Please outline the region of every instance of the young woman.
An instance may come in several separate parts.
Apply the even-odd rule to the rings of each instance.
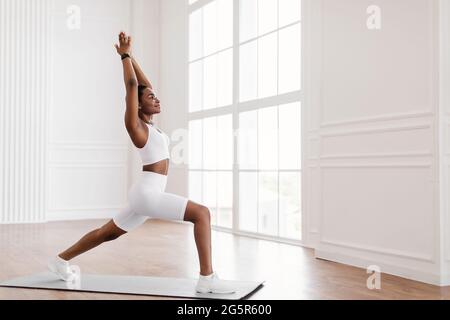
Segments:
[[[194,224],[194,234],[200,262],[200,273],[196,291],[200,293],[215,293],[226,294],[236,292],[231,286],[219,278],[212,268],[211,235],[210,212],[208,208],[177,195],[165,192],[169,163],[169,137],[153,124],[153,116],[161,112],[160,101],[155,95],[152,86],[131,54],[132,38],[121,31],[119,35],[119,45],[115,45],[116,49],[122,60],[126,93],[126,105],[125,122],[126,128],[134,145],[138,150],[143,162],[143,170],[139,181],[133,185],[128,194],[129,203],[115,218],[100,228],[87,234],[74,245],[50,261],[47,267],[63,280],[68,281],[72,275],[70,268],[69,261],[83,253],[105,242],[112,241],[142,225],[149,217],[158,219],[187,221]]]

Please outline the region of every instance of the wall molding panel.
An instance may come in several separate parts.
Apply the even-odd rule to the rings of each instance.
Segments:
[[[391,114],[386,114],[374,117],[360,118],[350,119],[345,121],[327,122],[322,122],[321,127],[324,128],[343,126],[353,125],[358,124],[364,124],[377,123],[395,120],[403,120],[421,118],[430,118],[434,116],[434,112],[424,111],[422,112],[415,112]]]
[[[391,132],[396,132],[409,131],[425,129],[429,129],[433,126],[430,124],[419,124],[421,125],[398,126],[386,126],[378,128],[365,129],[353,130],[344,130],[333,132],[327,132],[321,133],[321,137],[326,138],[330,137],[349,136],[361,134],[371,134]]]
[[[380,254],[391,255],[391,256],[404,258],[422,261],[430,263],[436,262],[434,255],[423,255],[402,250],[392,250],[388,248],[374,247],[359,245],[354,244],[345,242],[341,242],[337,240],[325,239],[321,239],[321,243],[326,244],[347,248],[355,249],[360,250],[364,252],[371,252]]]

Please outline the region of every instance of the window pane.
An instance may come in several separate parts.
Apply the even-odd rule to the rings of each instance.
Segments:
[[[232,49],[222,52],[218,56],[218,78],[217,93],[218,105],[219,107],[231,105],[232,104],[233,86],[233,53]]]
[[[217,12],[217,1],[214,1],[203,7],[203,22],[204,52],[204,56],[206,56],[217,51],[218,47],[217,34],[218,36],[217,27],[217,21],[218,17]]]
[[[279,26],[280,28],[291,23],[301,20],[301,0],[280,0],[279,3]]]
[[[233,46],[233,0],[218,0],[217,7],[218,5],[218,39],[219,43],[218,45],[220,50]]]
[[[257,40],[243,45],[240,48],[240,101],[242,102],[252,100],[257,98],[257,84],[258,78],[257,72],[258,67],[257,60],[258,56],[257,51]]]
[[[200,111],[202,108],[202,89],[203,83],[202,85],[203,69],[203,61],[201,60],[194,63],[190,64],[189,75],[189,111],[192,112]]]
[[[202,132],[202,120],[190,121],[189,126],[189,169],[202,169],[202,159],[203,155],[202,148],[203,135]]]
[[[278,73],[277,68],[277,51],[278,45],[277,40],[278,34],[274,33],[267,36],[263,37],[259,39],[258,50],[258,97],[263,98],[276,95],[277,93],[277,77]]]
[[[266,33],[277,29],[278,21],[277,22],[278,3],[277,5],[278,0],[258,0],[258,25],[259,35],[262,35]],[[281,0],[279,1],[285,1]]]
[[[271,108],[260,109],[258,115],[258,146],[259,170],[278,170],[278,126],[277,107],[269,107]]]
[[[233,149],[233,132],[232,115],[227,115],[218,117],[217,122],[217,131],[218,137],[217,146],[218,146],[217,150],[218,154],[217,158],[219,170],[232,170],[233,166],[233,158],[234,154]]]
[[[279,94],[300,90],[301,88],[301,27],[300,23],[279,31],[279,41],[280,47],[279,52],[280,56],[279,63]]]
[[[190,61],[203,57],[203,42],[202,33],[203,35],[202,8],[191,13],[189,21],[189,33],[190,37],[189,41]]]
[[[301,150],[302,146],[301,139],[302,134],[301,132],[302,128],[301,121],[301,107],[300,102],[279,106],[280,147],[280,169],[301,169]]]
[[[204,61],[203,72],[204,70],[203,87],[203,100],[204,110],[216,108],[217,106],[217,56],[216,55],[206,58]]]
[[[212,170],[217,170],[217,164],[216,162],[217,158],[217,117],[211,118],[205,118],[203,124],[204,128],[203,135],[203,169]]]
[[[257,20],[257,0],[240,0],[240,42],[246,41],[257,36],[257,27],[258,29]]]
[[[280,193],[279,197],[280,205],[280,236],[293,239],[300,240],[302,236],[301,229],[301,173],[286,173],[280,172]]]
[[[232,228],[232,218],[233,196],[233,177],[231,172],[217,172],[218,187],[218,216],[217,225],[223,227]]]
[[[259,180],[258,197],[259,207],[258,218],[259,232],[265,234],[277,236],[278,230],[278,180],[276,171],[275,173],[259,173]]]
[[[257,179],[257,173],[245,172],[240,172],[239,185],[239,229],[244,231],[257,232],[257,192],[258,188]]]
[[[212,219],[212,224],[217,225],[217,189],[216,191],[217,185],[217,172],[203,172],[203,201],[201,204],[209,208],[211,213]]]
[[[190,171],[189,174],[189,199],[197,203],[201,203],[203,202],[202,193],[202,179],[203,175],[202,172]]]
[[[257,121],[258,111],[252,111],[240,114],[238,137],[238,156],[239,168],[244,169],[257,169]]]

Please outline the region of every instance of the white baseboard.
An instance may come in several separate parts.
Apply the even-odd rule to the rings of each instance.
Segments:
[[[437,286],[445,286],[447,285],[438,274],[429,273],[405,267],[387,263],[376,263],[380,268],[382,273],[396,276]],[[316,258],[335,262],[360,268],[366,270],[368,266],[374,265],[373,260],[368,259],[345,254],[315,249],[315,256]]]
[[[48,221],[16,221],[12,222],[0,222],[0,225],[18,225],[35,224],[43,224],[47,222]]]
[[[67,221],[88,220],[111,219],[119,213],[119,210],[114,211],[108,210],[102,211],[78,211],[56,212],[48,212],[46,216],[48,222],[59,221]]]
[[[448,273],[446,273],[442,275],[441,280],[441,286],[450,286],[450,274]]]

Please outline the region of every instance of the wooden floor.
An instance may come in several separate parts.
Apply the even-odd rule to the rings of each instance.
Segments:
[[[379,292],[366,289],[367,274],[365,270],[316,259],[312,250],[294,246],[235,236],[230,234],[213,231],[213,258],[214,268],[221,278],[237,280],[266,280],[265,286],[249,299],[443,299],[450,299],[450,288],[441,288],[387,275],[382,275],[382,288]],[[84,273],[193,278],[197,278],[199,270],[192,225],[152,220],[137,230],[113,242],[105,244],[74,260],[73,264],[79,265]],[[32,225],[0,225],[0,282],[8,279],[45,271],[46,262],[48,258],[70,245],[87,232],[103,224],[106,221],[79,221],[77,222],[62,222]],[[0,288],[0,299],[168,299],[162,297],[85,293],[39,290]]]

